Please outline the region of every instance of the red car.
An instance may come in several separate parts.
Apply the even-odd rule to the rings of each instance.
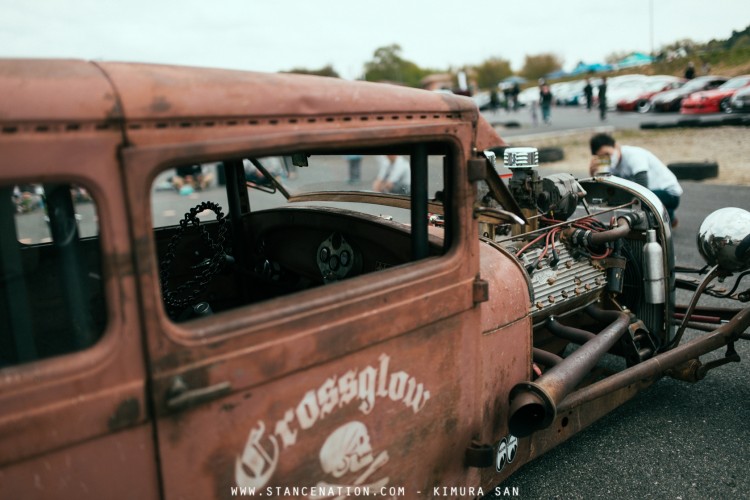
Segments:
[[[713,90],[698,92],[692,94],[683,100],[680,109],[680,113],[685,114],[710,113],[716,113],[720,112],[731,113],[730,98],[740,89],[750,85],[750,75],[743,75],[732,78],[720,86]]]
[[[679,88],[683,86],[687,80],[683,78],[673,77],[668,78],[664,77],[651,77],[650,81],[641,90],[637,95],[633,95],[619,100],[616,105],[617,111],[636,111],[640,113],[647,113],[651,108],[651,97],[660,92]]]

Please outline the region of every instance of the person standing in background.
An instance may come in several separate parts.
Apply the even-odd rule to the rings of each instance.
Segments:
[[[592,86],[589,78],[586,78],[586,84],[583,89],[584,94],[586,102],[586,109],[590,112],[592,108],[593,98],[593,86]]]
[[[518,97],[520,93],[520,89],[519,85],[516,81],[513,85],[511,93],[513,105],[512,106],[513,111],[517,111],[519,107],[519,104]]]
[[[494,115],[500,107],[501,104],[497,89],[498,88],[493,88],[490,92],[490,96],[489,109]]]
[[[349,176],[348,183],[351,184],[356,184],[360,182],[361,178],[361,167],[362,155],[347,155],[346,159],[348,163]]]
[[[690,60],[684,74],[685,79],[690,80],[694,78],[695,76],[695,70],[694,63]]]
[[[607,86],[607,78],[606,76],[602,78],[602,81],[598,88],[598,95],[600,114],[600,118],[602,121],[606,120],[607,106],[607,100],[606,96]]]
[[[550,114],[552,102],[552,95],[551,90],[548,84],[544,83],[540,89],[540,104],[543,122],[549,124],[550,122]]]
[[[506,84],[503,88],[503,93],[505,101],[504,102],[504,107],[506,111],[510,111],[511,109],[512,97],[512,89],[510,85]]]

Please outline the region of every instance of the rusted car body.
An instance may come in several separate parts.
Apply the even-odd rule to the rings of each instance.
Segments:
[[[507,182],[500,179],[489,152],[505,146],[468,98],[395,87],[325,78],[135,64],[45,60],[0,61],[0,168],[2,276],[0,343],[0,498],[226,498],[238,495],[327,498],[368,493],[396,497],[428,497],[455,490],[481,497],[525,463],[567,439],[666,374],[697,380],[706,372],[697,357],[736,341],[750,324],[749,310],[697,311],[694,302],[681,309],[673,303],[676,283],[667,215],[657,197],[638,185],[613,178],[538,177],[532,152],[508,152],[514,176]],[[379,194],[369,188],[379,161],[390,155],[409,159],[409,191]],[[711,292],[710,280],[740,272],[747,248],[726,239],[734,258],[719,257],[695,294]],[[720,315],[719,326],[697,340],[680,343],[684,329]],[[194,165],[195,176],[216,176],[210,185],[194,184],[179,169]],[[601,366],[606,352],[625,362],[625,367]]]

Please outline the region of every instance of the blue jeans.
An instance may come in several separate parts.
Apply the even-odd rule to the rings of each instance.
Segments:
[[[542,104],[541,106],[542,118],[545,123],[549,122],[550,114],[550,105],[548,105]]]
[[[680,197],[672,194],[664,190],[653,190],[652,192],[658,197],[665,207],[669,215],[671,221],[675,220],[674,214],[674,210],[679,206],[680,201]]]

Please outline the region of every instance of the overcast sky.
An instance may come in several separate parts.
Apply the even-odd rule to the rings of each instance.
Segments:
[[[750,25],[750,0],[451,0],[127,0],[0,0],[0,57],[61,57],[163,63],[243,69],[272,72],[300,67],[316,70],[330,63],[343,77],[352,79],[361,76],[364,66],[377,48],[395,43],[402,47],[402,56],[422,67],[439,69],[477,64],[492,56],[509,60],[515,72],[522,68],[525,56],[551,52],[563,59],[565,69],[570,69],[579,61],[600,62],[612,52],[647,51],[686,37],[699,42],[730,37],[732,30],[741,30]]]

